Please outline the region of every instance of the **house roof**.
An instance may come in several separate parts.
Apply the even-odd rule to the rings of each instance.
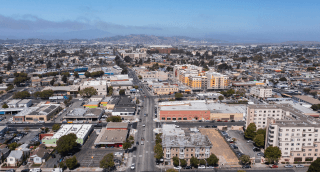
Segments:
[[[13,152],[12,150],[8,157],[14,157],[16,159],[21,159],[23,154],[23,151],[18,150],[14,150]]]

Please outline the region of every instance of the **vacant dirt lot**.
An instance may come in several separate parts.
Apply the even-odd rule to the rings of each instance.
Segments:
[[[238,159],[236,156],[225,141],[223,137],[221,136],[217,130],[208,128],[201,128],[203,129],[199,129],[202,134],[207,135],[212,144],[211,153],[215,154],[219,159],[219,164],[230,165],[234,165],[239,163]]]

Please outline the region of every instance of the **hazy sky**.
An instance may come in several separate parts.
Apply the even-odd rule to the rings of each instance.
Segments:
[[[186,36],[202,38],[207,37],[231,41],[257,42],[302,41],[320,41],[320,0],[245,0],[199,0],[187,1],[173,0],[169,1],[163,0],[130,0],[126,1],[110,0],[87,0],[58,0],[48,1],[40,0],[36,1],[14,0],[7,1],[3,0],[0,6],[0,38],[24,38],[35,37],[53,39],[51,38],[69,39],[70,37],[87,38],[93,38],[117,35],[138,34],[150,34],[162,36]]]

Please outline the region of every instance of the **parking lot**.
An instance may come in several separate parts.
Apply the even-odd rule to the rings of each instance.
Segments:
[[[254,152],[253,149],[254,146],[253,143],[248,143],[244,136],[243,132],[238,130],[229,130],[227,132],[231,138],[236,138],[236,142],[235,145],[238,146],[239,151],[246,155],[249,155],[251,158],[254,157],[256,158],[256,163],[258,158],[259,159],[262,157],[257,156],[257,154],[259,152]]]
[[[22,138],[22,139],[17,142],[23,144],[25,144],[23,143],[29,144],[32,139],[33,139],[38,135],[39,131],[29,131],[28,134],[23,137]]]

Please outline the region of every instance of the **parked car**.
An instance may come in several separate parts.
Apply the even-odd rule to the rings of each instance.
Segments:
[[[287,164],[283,167],[288,168],[293,168],[293,165]]]
[[[139,142],[137,140],[136,145],[139,145]]]
[[[179,170],[183,168],[180,166],[175,166],[174,169],[175,169]]]
[[[268,167],[273,168],[278,168],[278,166],[274,164],[275,165],[271,165]]]
[[[217,128],[217,126],[215,125],[213,125],[212,128]]]
[[[253,150],[255,152],[259,152],[260,150],[260,148],[254,147]]]
[[[253,141],[252,140],[248,140],[247,143],[253,143]]]
[[[242,168],[247,169],[247,168],[251,168],[251,166],[249,165],[243,165]]]
[[[192,169],[192,166],[186,166],[185,169]]]
[[[205,165],[202,165],[198,166],[198,169],[205,169],[206,168]]]
[[[260,153],[262,152],[258,153],[257,152],[257,156],[264,156],[264,153]]]
[[[299,164],[294,167],[299,168],[303,168],[304,166],[305,165]]]

